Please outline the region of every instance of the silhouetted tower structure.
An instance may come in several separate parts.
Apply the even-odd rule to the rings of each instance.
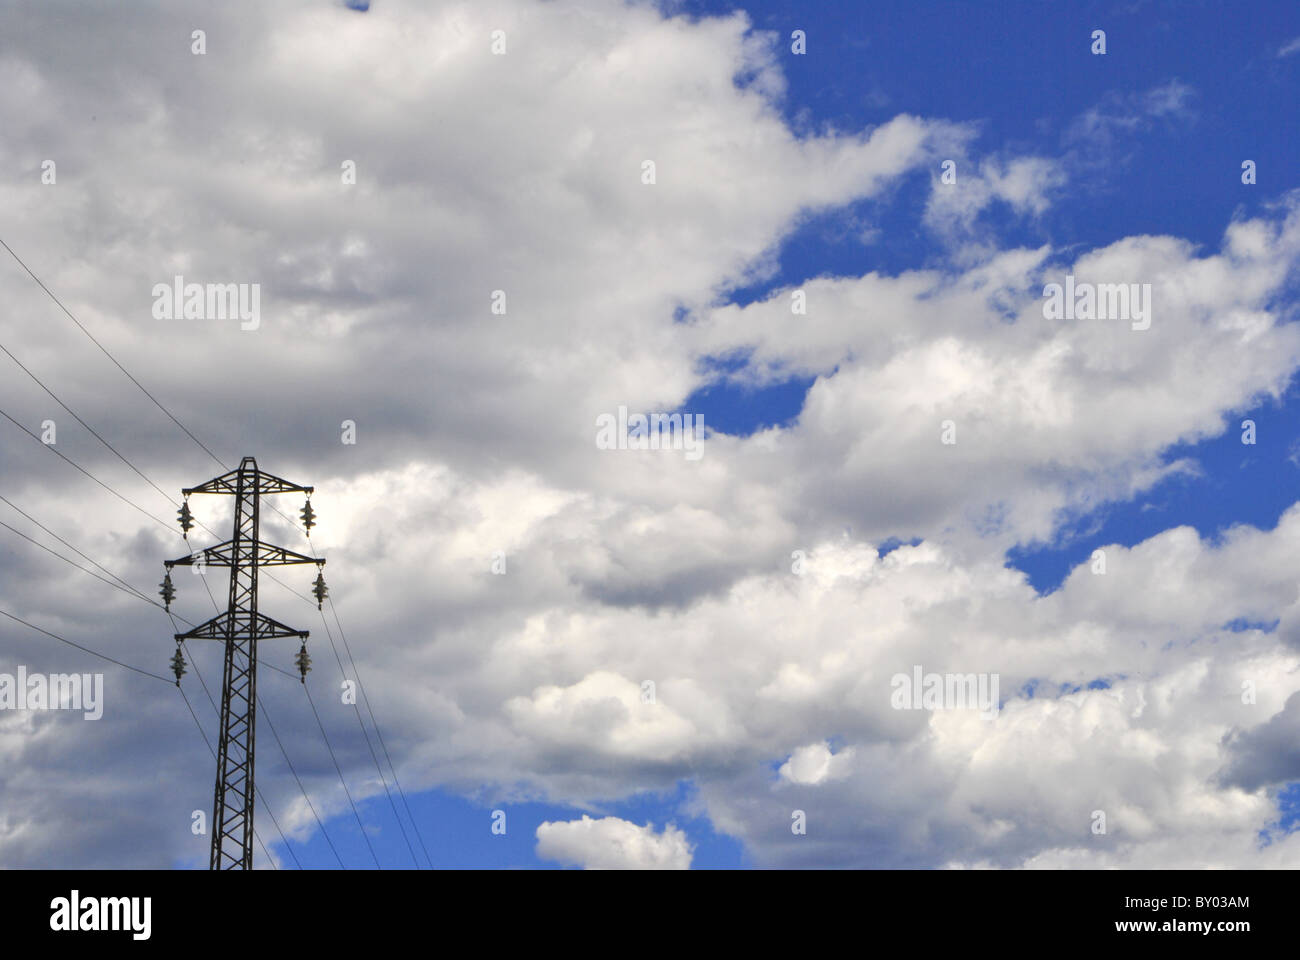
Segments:
[[[258,571],[263,567],[310,563],[322,568],[326,560],[300,554],[259,540],[260,499],[263,495],[302,492],[309,500],[300,513],[309,535],[315,516],[309,501],[313,487],[294,484],[259,470],[253,457],[245,457],[238,468],[196,487],[182,490],[186,500],[178,513],[185,538],[194,524],[188,505],[189,495],[199,493],[229,495],[236,498],[232,540],[164,564],[169,568],[160,591],[168,607],[175,593],[171,578],[172,566],[230,567],[228,609],[186,633],[176,634],[177,650],[172,664],[178,683],[184,670],[179,644],[187,639],[216,639],[225,643],[224,667],[210,862],[210,869],[251,869],[254,810],[254,773],[257,659],[259,641],[284,637],[299,637],[302,646],[295,660],[303,683],[311,664],[304,645],[309,631],[295,630],[262,614],[258,608]],[[327,591],[320,571],[314,589],[319,605]]]

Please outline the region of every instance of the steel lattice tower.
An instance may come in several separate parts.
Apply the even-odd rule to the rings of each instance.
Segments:
[[[260,499],[262,495],[297,492],[310,496],[314,488],[294,484],[259,470],[253,457],[245,457],[238,468],[197,487],[182,490],[186,498],[195,493],[232,495],[236,500],[232,540],[167,563],[168,573],[163,586],[168,606],[174,593],[169,576],[172,566],[230,567],[228,610],[187,632],[174,635],[178,645],[175,666],[178,684],[182,672],[179,643],[190,638],[224,640],[225,653],[211,848],[210,869],[251,869],[254,810],[254,774],[257,662],[259,641],[283,637],[297,637],[304,643],[297,663],[304,681],[309,662],[304,646],[309,632],[293,629],[258,612],[258,572],[261,567],[300,564],[324,565],[325,561],[262,542],[259,538]],[[187,502],[180,511],[182,529],[186,532],[193,525]],[[309,503],[302,512],[309,531],[314,516]],[[323,600],[325,591],[323,577],[317,576],[317,601]]]

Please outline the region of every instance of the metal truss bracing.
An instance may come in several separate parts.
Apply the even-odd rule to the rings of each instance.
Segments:
[[[210,863],[210,869],[251,869],[252,860],[258,641],[283,637],[307,638],[309,632],[296,630],[258,612],[258,572],[261,567],[313,563],[322,566],[325,561],[262,542],[259,538],[260,496],[298,491],[309,494],[314,490],[260,471],[253,457],[244,458],[239,468],[197,487],[184,490],[183,494],[205,493],[231,495],[235,498],[233,537],[225,543],[166,563],[167,567],[201,564],[230,569],[228,609],[186,633],[175,635],[176,640],[213,639],[224,641],[225,650]]]

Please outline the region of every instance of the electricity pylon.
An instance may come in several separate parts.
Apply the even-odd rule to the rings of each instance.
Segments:
[[[179,645],[186,639],[217,639],[226,643],[210,861],[210,869],[251,869],[254,809],[254,772],[256,673],[259,641],[283,637],[297,637],[303,642],[296,661],[303,683],[310,663],[304,642],[310,633],[293,629],[258,612],[258,572],[261,567],[314,563],[321,568],[326,561],[262,542],[259,538],[260,497],[269,494],[301,492],[309,498],[301,513],[309,535],[314,518],[309,499],[314,488],[294,484],[259,470],[253,457],[245,457],[240,467],[197,487],[182,490],[186,500],[178,513],[185,538],[194,524],[187,499],[193,493],[233,495],[236,500],[232,540],[164,564],[168,569],[161,592],[168,607],[175,594],[170,573],[173,566],[230,567],[228,610],[187,632],[175,635],[177,650],[173,662],[178,684],[184,670]],[[326,593],[322,573],[318,573],[315,590],[319,605]]]

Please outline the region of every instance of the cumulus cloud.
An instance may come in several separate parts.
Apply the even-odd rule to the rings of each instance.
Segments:
[[[1226,737],[1226,745],[1231,757],[1230,763],[1223,773],[1223,780],[1252,790],[1300,779],[1300,712],[1300,691],[1289,697],[1283,709],[1271,717],[1267,723],[1250,728],[1232,730]]]
[[[660,834],[648,823],[642,827],[614,816],[595,819],[584,815],[581,820],[562,822],[545,822],[537,828],[537,853],[540,858],[590,869],[690,869],[693,851],[684,833],[669,823]]]
[[[846,775],[852,755],[852,749],[834,754],[830,751],[829,744],[824,742],[801,747],[795,750],[791,756],[778,770],[779,777],[787,781],[799,784],[818,784],[828,780],[839,779]]]
[[[798,475],[781,474],[807,522],[829,533],[845,519],[865,537],[883,539],[941,530],[955,540],[970,531],[1008,543],[1048,538],[1063,514],[1147,489],[1181,465],[1165,462],[1160,453],[1172,444],[1213,437],[1227,428],[1226,412],[1283,392],[1300,357],[1300,333],[1274,305],[1300,249],[1300,197],[1292,196],[1281,217],[1241,221],[1227,227],[1219,252],[1204,256],[1176,237],[1130,237],[1067,261],[1047,249],[1007,251],[958,275],[929,270],[804,283],[808,312],[797,325],[789,322],[789,290],[761,302],[718,308],[697,326],[701,353],[743,352],[749,362],[731,378],[759,386],[793,375],[816,377],[797,424],[734,444],[734,456],[751,476],[771,478],[771,466],[793,462],[818,465]],[[1060,321],[1043,317],[1043,287],[1068,275],[1092,283],[1151,283],[1152,328],[1135,332],[1126,321]],[[939,443],[944,420],[955,423],[956,443]],[[1214,366],[1213,378],[1186,375]]]

